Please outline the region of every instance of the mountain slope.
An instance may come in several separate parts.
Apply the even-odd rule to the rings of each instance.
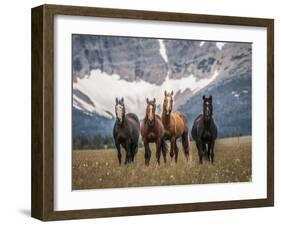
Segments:
[[[191,125],[194,117],[202,111],[202,95],[213,95],[214,101],[214,116],[219,126],[220,136],[231,136],[235,134],[251,134],[251,99],[252,47],[250,43],[231,43],[200,41],[157,39],[118,37],[108,36],[73,35],[73,107],[75,114],[73,119],[74,136],[85,134],[92,136],[99,133],[105,136],[110,136],[115,114],[114,108],[116,97],[124,97],[127,111],[136,113],[141,120],[145,115],[146,98],[157,98],[157,113],[161,112],[164,90],[174,90],[174,108],[186,114]]]

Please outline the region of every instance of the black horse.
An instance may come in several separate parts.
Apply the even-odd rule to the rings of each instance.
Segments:
[[[121,144],[124,149],[125,149],[126,153],[125,164],[130,163],[134,161],[135,154],[137,153],[138,146],[138,142],[140,131],[140,123],[138,118],[135,114],[131,113],[126,114],[124,102],[124,100],[122,97],[119,101],[117,97],[116,99],[116,103],[115,107],[116,119],[113,130],[113,136],[115,141],[115,145],[117,149],[118,159],[120,165],[121,163]]]
[[[212,96],[208,97],[203,96],[203,116],[201,113],[195,120],[192,129],[191,133],[194,140],[195,140],[198,151],[200,164],[202,164],[203,160],[203,156],[208,160],[212,162],[213,164],[214,160],[214,149],[215,141],[217,137],[217,128],[213,119],[212,114],[213,116]]]

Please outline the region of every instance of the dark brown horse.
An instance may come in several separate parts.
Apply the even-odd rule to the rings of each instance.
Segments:
[[[122,97],[119,101],[117,97],[116,100],[115,110],[116,114],[116,119],[113,130],[113,135],[117,152],[118,159],[120,166],[121,164],[121,146],[125,149],[126,153],[125,164],[130,163],[134,161],[134,158],[137,152],[139,136],[140,126],[139,120],[137,116],[135,114],[131,113],[126,113],[124,101]]]
[[[189,153],[189,142],[188,123],[186,118],[184,114],[180,112],[172,112],[173,108],[173,91],[169,93],[165,91],[164,93],[165,95],[163,104],[162,117],[162,122],[164,126],[165,132],[165,136],[164,134],[165,139],[170,141],[171,145],[170,146],[170,155],[172,159],[175,154],[175,162],[177,162],[178,156],[177,138],[181,138],[182,140],[182,145],[185,156],[188,161]]]
[[[151,150],[149,144],[150,143],[155,143],[156,145],[156,156],[158,164],[160,164],[160,159],[161,153],[162,151],[164,161],[166,164],[166,156],[167,148],[164,139],[164,129],[160,116],[159,116],[155,114],[156,106],[156,102],[155,98],[151,101],[149,101],[147,97],[147,99],[146,115],[141,126],[141,131],[142,139],[144,144],[145,152],[145,165],[149,165],[151,154]]]

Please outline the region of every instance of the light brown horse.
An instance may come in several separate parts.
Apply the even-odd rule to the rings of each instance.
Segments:
[[[164,126],[165,131],[164,134],[165,140],[169,140],[171,144],[170,147],[170,155],[172,159],[175,154],[175,162],[177,162],[178,156],[177,138],[181,138],[182,140],[182,145],[184,154],[187,160],[188,160],[189,154],[189,146],[190,146],[189,142],[188,123],[186,118],[184,114],[180,112],[172,112],[173,108],[173,91],[169,93],[165,91],[164,93],[165,95],[163,104],[162,115],[162,122]]]

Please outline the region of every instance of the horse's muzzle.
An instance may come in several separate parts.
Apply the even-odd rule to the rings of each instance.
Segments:
[[[118,118],[117,120],[119,125],[122,125],[123,124],[123,120]]]
[[[154,120],[148,120],[148,124],[149,126],[153,126],[154,124]]]
[[[167,110],[169,111],[166,111],[166,115],[169,116],[171,114],[171,110]]]

